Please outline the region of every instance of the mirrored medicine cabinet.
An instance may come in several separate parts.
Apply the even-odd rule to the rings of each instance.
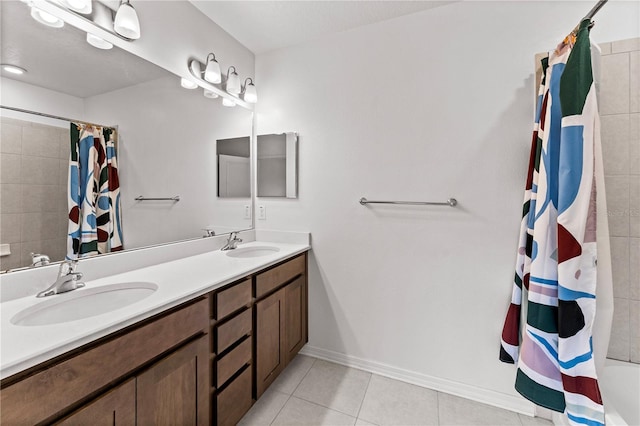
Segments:
[[[294,131],[278,134],[257,135],[257,197],[275,197],[298,198],[298,135]]]

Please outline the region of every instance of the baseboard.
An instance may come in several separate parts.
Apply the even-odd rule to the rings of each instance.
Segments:
[[[302,354],[359,369],[386,377],[423,387],[450,394],[493,406],[524,414],[530,416],[534,416],[534,405],[522,397],[514,396],[445,379],[431,376],[360,358],[307,345],[299,352]]]

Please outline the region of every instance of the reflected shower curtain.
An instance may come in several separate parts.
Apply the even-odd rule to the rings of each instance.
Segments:
[[[588,27],[591,21],[585,20],[580,25],[574,45],[563,45],[543,63],[544,77],[540,87],[525,194],[517,262],[512,297],[503,329],[500,356],[501,361],[512,363],[518,361],[515,389],[534,403],[559,412],[565,412],[572,424],[604,425],[604,412],[593,359],[592,328],[595,316],[596,272],[596,191],[594,171],[595,152],[594,144],[599,143],[599,120],[592,71]],[[527,311],[526,325],[520,338],[520,320],[523,285],[527,291],[526,307]]]
[[[116,152],[114,142],[116,135],[114,129],[98,127],[86,124],[71,123],[71,150],[69,167],[68,192],[69,222],[68,221],[67,259],[74,259],[123,250],[122,239],[120,197]]]

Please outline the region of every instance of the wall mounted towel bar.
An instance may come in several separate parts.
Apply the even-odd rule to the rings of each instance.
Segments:
[[[134,199],[137,201],[171,201],[176,202],[180,201],[180,196],[154,198],[150,197],[139,196]]]
[[[457,200],[454,198],[450,198],[445,202],[424,202],[402,201],[378,201],[368,200],[363,196],[359,201],[361,205],[374,204],[386,204],[409,205],[438,205],[454,207],[457,205]]]

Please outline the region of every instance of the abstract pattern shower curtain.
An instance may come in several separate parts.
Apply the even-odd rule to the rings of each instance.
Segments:
[[[98,254],[123,250],[122,239],[120,197],[118,172],[114,140],[116,136],[114,129],[98,127],[86,124],[71,123],[71,148],[68,187],[68,197],[69,217],[66,259],[76,259]]]
[[[593,356],[592,329],[595,315],[596,273],[596,190],[594,173],[595,143],[599,143],[599,123],[595,86],[593,81],[588,27],[591,21],[585,20],[580,25],[574,45],[563,45],[543,63],[544,77],[540,87],[525,194],[518,255],[512,297],[503,329],[500,356],[501,361],[512,363],[518,361],[515,389],[534,403],[559,412],[566,412],[571,424],[604,425],[604,410],[597,380]],[[526,324],[520,339],[520,319],[522,300],[522,285],[527,289],[527,315]]]

